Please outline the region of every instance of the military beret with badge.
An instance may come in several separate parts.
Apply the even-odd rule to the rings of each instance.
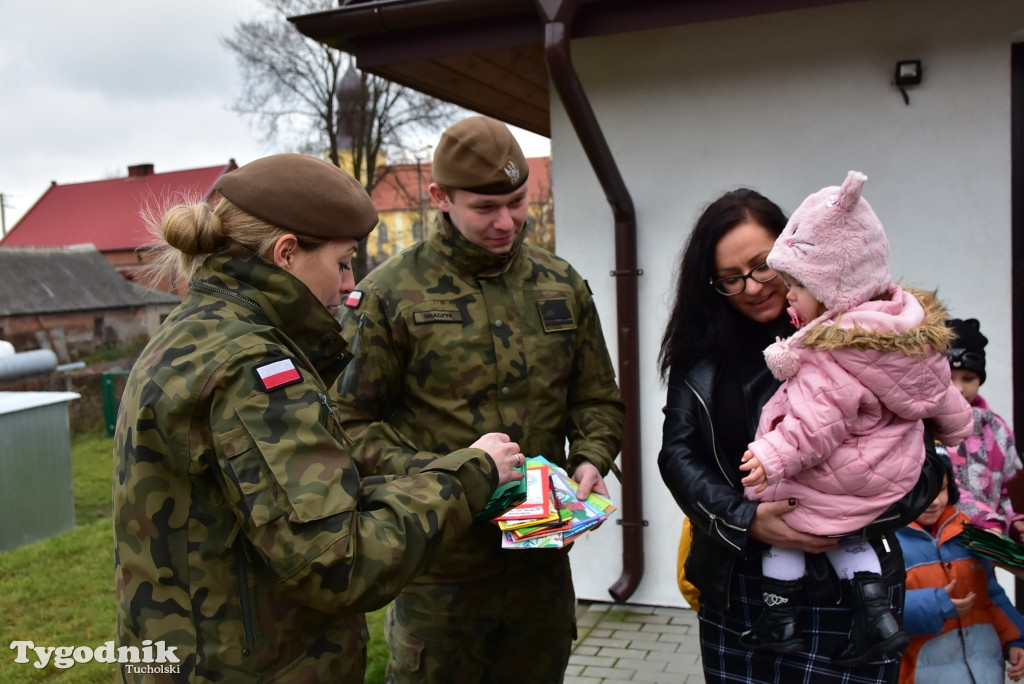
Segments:
[[[525,157],[517,141],[505,124],[489,117],[475,116],[461,120],[447,129],[442,135],[433,155],[432,174],[434,181],[443,186],[486,195],[506,194],[515,191],[525,183],[529,174],[529,168]]]

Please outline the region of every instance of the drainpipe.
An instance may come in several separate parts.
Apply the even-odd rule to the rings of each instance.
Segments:
[[[621,457],[622,470],[621,523],[623,530],[623,570],[621,576],[608,590],[616,603],[626,602],[638,586],[644,572],[643,528],[647,523],[643,520],[639,422],[638,325],[638,278],[642,273],[637,266],[635,209],[631,198],[572,63],[569,28],[578,8],[578,0],[534,0],[545,25],[545,58],[552,80],[577,135],[605,193],[614,217],[616,268],[611,274],[616,280],[620,391],[626,408]]]

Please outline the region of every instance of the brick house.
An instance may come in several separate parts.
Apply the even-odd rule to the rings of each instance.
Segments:
[[[92,245],[73,248],[0,248],[0,312],[0,338],[11,343],[18,352],[42,348],[52,349],[63,364],[81,358],[100,348],[124,346],[153,333],[163,319],[181,301],[178,297],[162,291],[147,288],[127,280]]]
[[[157,211],[184,198],[211,200],[216,195],[214,188],[220,176],[238,167],[233,159],[223,165],[162,173],[155,173],[153,164],[129,165],[127,177],[61,185],[54,182],[0,242],[0,248],[15,247],[65,247],[90,243],[128,280],[134,279],[138,268],[144,263],[145,256],[136,250],[150,239],[139,211],[147,209]]]

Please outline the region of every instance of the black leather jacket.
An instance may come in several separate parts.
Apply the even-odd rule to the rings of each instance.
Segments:
[[[674,371],[670,374],[659,463],[663,480],[693,525],[693,539],[685,567],[687,579],[700,590],[702,602],[721,610],[728,608],[730,587],[738,562],[752,561],[751,571],[760,574],[760,554],[767,546],[749,537],[748,531],[758,503],[744,499],[739,468],[741,454],[722,454],[711,420],[712,395],[718,368],[714,361],[706,359],[696,363],[685,374]],[[902,554],[893,532],[916,519],[938,494],[944,470],[926,429],[927,456],[920,479],[914,489],[861,532],[878,551],[885,578],[891,585],[906,582]],[[755,436],[760,410],[779,386],[765,366],[760,366],[741,377],[744,405],[755,408],[733,422],[738,428],[745,427],[749,441]],[[808,554],[808,586],[821,591],[810,599],[825,602],[838,584],[824,554]]]

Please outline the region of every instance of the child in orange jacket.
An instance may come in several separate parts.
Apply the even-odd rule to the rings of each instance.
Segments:
[[[900,683],[957,684],[972,682],[979,684],[1003,684],[1004,678],[1004,660],[1009,662],[1005,674],[1016,682],[1024,675],[1024,618],[1011,603],[996,580],[991,563],[972,554],[962,539],[962,525],[970,519],[955,507],[960,496],[948,458],[943,490],[915,522],[896,533],[902,547],[907,571],[907,590],[904,615],[904,629],[910,637],[910,644],[902,656]]]

